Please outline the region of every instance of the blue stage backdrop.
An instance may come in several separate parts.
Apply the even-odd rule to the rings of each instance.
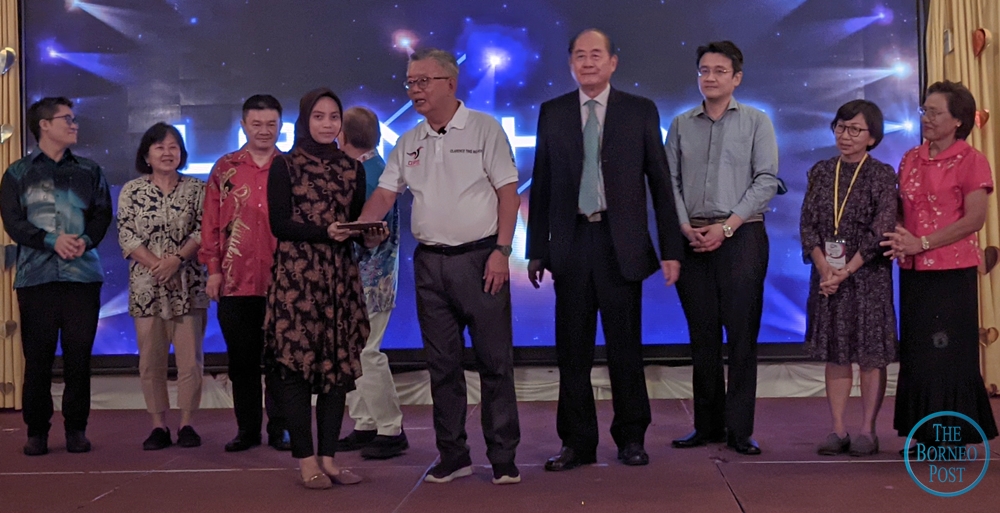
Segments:
[[[116,201],[121,185],[136,175],[131,166],[141,133],[158,120],[179,126],[191,155],[187,172],[204,178],[214,160],[243,143],[238,123],[242,101],[256,92],[278,96],[286,109],[279,147],[288,150],[300,94],[318,86],[330,86],[347,104],[372,107],[383,122],[383,154],[390,152],[397,137],[420,120],[402,89],[408,54],[414,46],[434,46],[453,51],[460,61],[459,95],[470,107],[491,112],[500,120],[515,149],[523,198],[511,262],[515,346],[552,346],[554,334],[554,299],[550,281],[537,292],[528,282],[523,251],[538,105],[575,87],[568,64],[567,40],[580,29],[593,26],[607,30],[621,51],[614,87],[653,99],[659,106],[664,136],[672,118],[700,101],[696,75],[695,48],[710,40],[731,39],[745,54],[745,72],[737,99],[767,111],[775,124],[780,150],[780,174],[790,192],[773,200],[766,219],[771,245],[761,342],[802,342],[809,269],[802,262],[798,233],[799,212],[808,170],[815,161],[836,155],[829,123],[836,107],[853,98],[876,101],[885,112],[887,136],[872,155],[895,166],[904,151],[918,142],[918,32],[915,0],[635,0],[631,2],[539,0],[363,0],[278,2],[263,0],[182,0],[130,1],[31,0],[22,2],[27,103],[52,94],[73,98],[80,121],[80,144],[74,150],[103,164]],[[135,354],[134,327],[127,311],[128,274],[113,227],[99,249],[107,272],[95,355]],[[386,349],[420,348],[421,342],[416,317],[411,256],[415,244],[409,232],[409,198],[404,196],[399,298],[383,344]],[[689,336],[676,293],[655,277],[644,288],[643,334],[645,344],[685,344]],[[207,353],[225,351],[213,309],[204,347]]]

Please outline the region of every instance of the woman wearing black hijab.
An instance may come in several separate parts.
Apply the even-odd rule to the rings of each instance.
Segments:
[[[338,224],[358,219],[365,199],[365,172],[362,165],[339,150],[335,142],[341,128],[342,103],[331,90],[323,88],[311,91],[301,98],[294,148],[273,161],[268,179],[268,201],[271,230],[278,239],[273,280],[268,296],[265,326],[267,359],[280,377],[278,398],[285,410],[293,457],[298,458],[303,485],[308,488],[330,488],[333,484],[356,484],[362,477],[333,464],[344,411],[346,393],[354,389],[354,382],[361,374],[360,355],[370,330],[354,247],[358,232],[340,228]],[[314,453],[311,428],[311,396],[318,393],[316,408],[319,460]]]

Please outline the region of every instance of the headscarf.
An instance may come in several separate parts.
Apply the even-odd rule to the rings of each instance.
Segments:
[[[343,113],[342,103],[338,96],[329,88],[321,87],[308,92],[301,98],[299,114],[295,124],[295,146],[316,157],[323,159],[330,159],[339,151],[336,141],[329,144],[321,144],[312,138],[309,127],[311,112],[318,101],[324,97],[330,98],[337,104],[339,109]]]

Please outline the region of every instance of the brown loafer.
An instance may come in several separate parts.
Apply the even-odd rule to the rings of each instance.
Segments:
[[[330,478],[325,473],[319,473],[308,478],[302,481],[303,486],[308,489],[328,489],[332,488],[332,483]]]
[[[333,483],[340,485],[354,485],[363,481],[363,478],[359,475],[347,469],[341,469],[338,474],[327,474]]]

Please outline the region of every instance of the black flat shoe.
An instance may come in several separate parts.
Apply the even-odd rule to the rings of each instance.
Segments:
[[[199,447],[201,444],[201,438],[191,426],[184,426],[179,429],[177,441],[178,446],[186,448],[190,448]]]
[[[761,455],[761,450],[757,442],[751,438],[747,438],[742,440],[729,442],[728,446],[738,453],[745,455]]]
[[[548,459],[545,465],[545,470],[550,471],[563,471],[570,470],[582,465],[586,465],[596,463],[596,455],[590,454],[584,456],[577,453],[572,448],[566,447],[562,447],[560,453]]]
[[[618,451],[618,459],[624,464],[630,466],[639,466],[648,465],[649,461],[648,455],[641,444],[637,443],[630,443]]]
[[[156,450],[162,450],[172,445],[172,441],[170,435],[169,428],[158,428],[153,429],[148,438],[143,443],[143,450],[149,451]]]
[[[704,433],[696,430],[683,437],[672,441],[672,447],[681,449],[698,447],[706,445],[710,443],[721,443],[725,441],[725,432],[715,433]]]
[[[245,451],[256,446],[261,445],[261,440],[259,435],[256,437],[246,433],[240,433],[232,440],[225,445],[225,452],[238,452]]]

